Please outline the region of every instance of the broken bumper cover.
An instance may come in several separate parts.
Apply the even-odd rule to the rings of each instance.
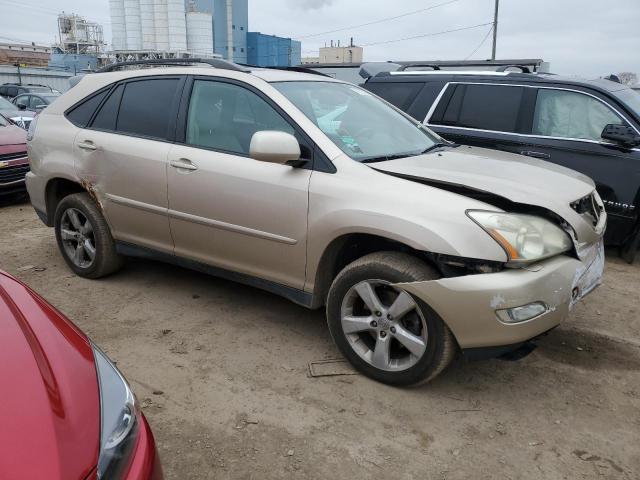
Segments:
[[[604,253],[602,244],[593,244],[591,254],[582,256],[582,261],[566,256],[559,256],[522,269],[505,270],[497,273],[472,275],[421,282],[404,283],[397,286],[425,301],[443,320],[451,330],[462,349],[516,345],[536,337],[556,327],[568,314],[575,303],[601,283],[604,264]],[[547,307],[544,312],[524,321],[509,323],[502,320],[498,312],[543,302]]]

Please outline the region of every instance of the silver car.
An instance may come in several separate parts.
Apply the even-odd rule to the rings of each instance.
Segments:
[[[120,270],[125,256],[141,256],[178,264],[268,290],[311,309],[326,308],[329,330],[342,353],[359,371],[389,384],[410,384],[432,379],[447,366],[458,352],[475,357],[500,355],[558,326],[576,302],[601,282],[604,261],[602,241],[607,216],[591,180],[571,170],[537,160],[494,151],[450,144],[416,121],[360,87],[322,76],[296,72],[246,68],[220,62],[220,68],[180,66],[89,74],[44,110],[31,125],[28,142],[31,170],[26,181],[33,206],[44,223],[54,228],[61,254],[74,273],[96,279]]]

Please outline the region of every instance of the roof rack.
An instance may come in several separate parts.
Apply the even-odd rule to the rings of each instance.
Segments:
[[[531,73],[531,71],[528,66],[513,64],[511,65],[504,65],[499,67],[494,71],[499,72],[506,72],[508,69],[513,68],[519,68],[521,71],[521,73]]]
[[[252,69],[222,59],[208,58],[172,58],[168,59],[153,59],[129,61],[116,63],[98,69],[95,73],[101,73],[110,72],[125,68],[132,66],[182,66],[196,64],[206,64],[212,67],[221,69],[237,71],[248,73]]]
[[[332,78],[328,75],[312,69],[313,68],[309,68],[297,66],[288,66],[284,67],[272,66],[267,67],[262,68],[277,70],[291,71],[295,72],[304,73],[322,76]]]
[[[410,63],[402,64],[402,66],[396,71],[405,71],[409,68],[418,67],[429,67],[433,69],[431,70],[441,70],[441,69],[438,65],[430,63],[422,63],[416,62],[418,63]]]

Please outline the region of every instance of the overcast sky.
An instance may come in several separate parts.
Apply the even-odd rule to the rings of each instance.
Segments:
[[[465,59],[487,38],[471,59],[489,59],[491,52],[490,25],[439,35],[431,35],[448,30],[460,29],[493,21],[493,0],[249,0],[249,30],[301,39],[303,55],[312,55],[318,48],[331,40],[346,42],[352,37],[357,45],[378,44],[365,47],[365,60],[412,60]],[[551,63],[551,70],[558,73],[595,77],[622,71],[640,72],[640,0],[622,0],[614,2],[595,0],[501,0],[498,33],[498,58],[542,58]],[[82,15],[104,24],[106,41],[111,42],[108,0],[0,0],[0,41],[18,40],[51,43],[56,35],[56,13],[62,10]],[[367,26],[309,37],[315,34],[376,21],[439,5],[430,10]],[[409,40],[393,41],[421,35],[430,35]]]

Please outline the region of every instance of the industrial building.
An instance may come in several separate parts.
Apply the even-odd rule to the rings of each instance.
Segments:
[[[184,0],[109,0],[113,38],[112,45],[115,55],[127,58],[177,58],[187,56],[213,57],[212,13],[197,11],[193,1],[186,6]]]
[[[247,63],[247,43],[248,21],[248,0],[214,0],[213,11],[213,20],[214,42],[215,53],[220,54],[223,58],[240,63]]]
[[[102,25],[87,20],[79,15],[62,13],[58,17],[58,43],[53,46],[48,64],[50,68],[69,71],[75,74],[84,70],[95,70],[98,64],[98,59],[102,54],[105,46]]]
[[[0,43],[0,64],[16,65],[17,64],[29,66],[46,66],[48,62],[51,51],[51,47],[39,45],[33,43],[29,44],[13,43]]]
[[[247,35],[247,64],[263,67],[282,66],[291,66],[300,65],[301,61],[301,43],[290,38],[285,38],[272,35],[266,35],[259,32],[249,32]]]

